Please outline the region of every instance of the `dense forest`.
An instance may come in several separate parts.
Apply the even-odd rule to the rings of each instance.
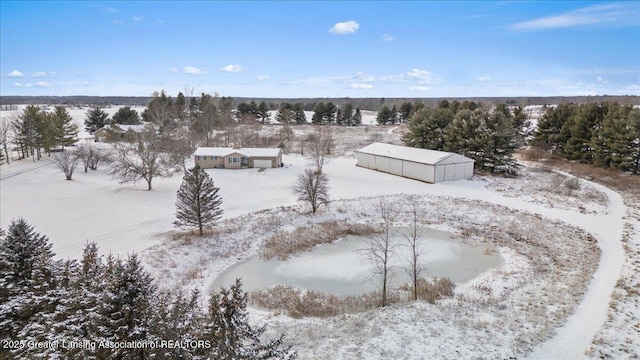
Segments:
[[[574,104],[562,104],[552,107],[547,107],[544,114],[538,122],[532,144],[541,148],[568,159],[590,164],[604,168],[614,168],[640,175],[640,109],[614,102],[602,102],[604,103]]]

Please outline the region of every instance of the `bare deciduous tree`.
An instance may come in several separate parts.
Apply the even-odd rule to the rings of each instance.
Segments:
[[[57,168],[64,172],[66,180],[72,180],[72,176],[74,171],[78,164],[79,158],[74,154],[68,151],[64,151],[54,156],[53,161]]]
[[[1,144],[2,148],[0,151],[4,151],[6,164],[10,164],[8,148],[10,140],[9,138],[9,134],[11,127],[10,125],[7,121],[4,120],[0,121],[0,146]]]
[[[418,198],[415,196],[411,196],[407,205],[408,209],[407,209],[410,225],[407,230],[402,233],[406,241],[406,246],[410,249],[409,267],[405,269],[411,280],[413,288],[413,298],[416,302],[418,298],[418,283],[421,275],[424,271],[424,267],[420,265],[420,260],[423,255],[420,245],[424,235],[424,229],[419,226],[419,219],[424,218],[424,210],[420,205]]]
[[[112,165],[111,175],[122,183],[129,182],[135,183],[143,179],[147,182],[148,190],[152,190],[152,180],[156,177],[171,177],[175,171],[176,164],[169,160],[169,156],[162,152],[155,135],[155,129],[149,129],[137,143],[115,143],[114,148],[115,155]]]
[[[381,232],[372,237],[368,247],[364,249],[363,254],[366,260],[373,265],[373,275],[381,277],[381,306],[387,306],[387,298],[388,284],[392,275],[391,271],[393,267],[391,263],[392,258],[396,255],[396,251],[398,244],[395,244],[392,239],[394,234],[393,224],[396,216],[396,211],[392,206],[381,199],[379,204],[379,208],[382,221]]]
[[[296,194],[299,201],[310,203],[314,214],[321,205],[328,205],[329,201],[329,184],[328,177],[324,174],[312,169],[307,168],[304,172],[298,175],[298,179],[294,187],[294,193]]]
[[[76,154],[79,159],[83,164],[85,174],[89,169],[93,170],[97,170],[98,164],[101,162],[105,162],[109,160],[109,157],[101,150],[94,147],[87,143],[83,143],[77,147]]]
[[[311,155],[317,172],[321,173],[324,165],[327,161],[327,155],[330,155],[333,147],[333,138],[330,126],[317,126],[313,134],[308,137]]]

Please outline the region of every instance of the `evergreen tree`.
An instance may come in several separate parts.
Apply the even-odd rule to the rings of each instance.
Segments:
[[[594,127],[590,143],[590,147],[593,151],[592,161],[595,166],[607,168],[613,166],[619,166],[622,161],[622,155],[625,151],[624,139],[629,133],[627,118],[632,107],[621,107],[614,103],[605,115],[600,125]]]
[[[401,105],[400,110],[400,121],[403,122],[407,122],[413,114],[413,106],[411,102],[406,102]]]
[[[137,111],[129,106],[126,106],[119,109],[112,117],[113,123],[117,124],[128,125],[137,125],[141,123],[141,119]]]
[[[276,121],[286,125],[290,123],[291,123],[294,118],[294,113],[292,105],[289,103],[285,102],[280,105],[278,112],[277,112],[275,117]]]
[[[362,124],[362,115],[359,108],[356,108],[353,118],[352,123],[353,126],[358,126]]]
[[[71,116],[65,107],[60,106],[56,106],[51,118],[53,122],[54,136],[55,145],[61,145],[64,151],[64,146],[68,146],[72,144],[77,140],[78,126],[74,124]]]
[[[516,140],[519,148],[525,145],[530,136],[532,131],[531,126],[531,122],[528,114],[524,111],[524,107],[520,106],[513,108],[512,114],[514,126],[516,129]]]
[[[640,109],[634,108],[626,118],[627,120],[627,128],[628,130],[626,138],[626,146],[622,148],[626,149],[622,162],[621,167],[623,170],[630,171],[636,175],[640,175]]]
[[[398,113],[395,104],[392,109],[390,111],[389,121],[393,126],[396,122],[398,117]]]
[[[384,105],[378,113],[376,119],[377,123],[381,125],[385,125],[389,122],[391,121],[391,115],[392,117],[391,111],[387,105]]]
[[[50,297],[50,291],[55,288],[53,253],[48,238],[34,231],[34,227],[27,223],[25,219],[20,218],[11,222],[5,235],[0,238],[0,309],[0,337],[5,340],[13,340],[18,339],[19,332],[30,323],[35,323],[33,319],[50,311],[55,306]]]
[[[177,208],[175,225],[181,227],[197,227],[200,235],[204,235],[204,228],[212,226],[222,215],[223,211],[221,208],[222,200],[218,194],[219,188],[215,187],[213,181],[208,175],[200,166],[197,165],[186,172],[181,185],[177,193]]]
[[[149,334],[150,303],[155,290],[151,278],[142,267],[135,253],[125,261],[118,259],[114,261],[105,274],[108,280],[105,285],[99,307],[100,322],[98,326],[98,340],[104,341],[119,342],[127,341],[132,342],[146,340]],[[114,349],[106,348],[97,350],[97,357],[132,359],[136,358],[141,359],[145,358],[146,349],[118,348]]]
[[[454,118],[448,128],[447,135],[447,142],[444,150],[461,154],[473,159],[478,159],[483,155],[482,145],[479,140],[483,124],[483,113],[480,109],[475,111],[469,110],[462,110],[455,114]]]
[[[312,123],[315,124],[322,124],[324,120],[326,117],[326,105],[323,103],[325,102],[321,102],[316,105],[314,109],[314,113],[312,117]]]
[[[308,124],[308,122],[306,116],[304,112],[304,105],[301,103],[296,103],[293,107],[295,122],[296,124],[300,125],[304,125]]]
[[[600,127],[602,123],[602,119],[607,110],[606,106],[599,106],[595,103],[580,105],[572,115],[571,119],[563,124],[563,128],[560,134],[569,133],[567,140],[564,146],[564,154],[568,159],[588,163],[592,163],[593,150],[591,146],[591,142],[593,135],[593,131],[595,127]]]
[[[408,125],[409,131],[403,139],[404,143],[408,146],[437,150],[444,150],[445,146],[447,126],[453,121],[453,114],[449,108],[424,108],[414,114]]]
[[[341,125],[353,126],[352,125],[354,114],[354,109],[352,104],[351,103],[347,103],[342,106],[341,111],[341,118],[339,122],[340,126]]]
[[[173,99],[165,93],[165,89],[160,92],[155,91],[152,95],[152,98],[147,107],[142,114],[142,119],[146,122],[151,122],[159,128],[161,132],[171,128],[173,120],[172,116],[173,112]]]
[[[271,116],[270,115],[269,108],[265,101],[261,101],[258,106],[256,111],[257,117],[261,119],[263,124],[265,124],[267,119]]]
[[[174,114],[176,118],[180,120],[184,120],[186,119],[187,109],[186,99],[183,93],[179,92],[176,98],[173,108]]]
[[[149,341],[170,339],[174,341],[192,341],[196,340],[203,324],[204,316],[199,305],[200,301],[200,296],[197,290],[194,290],[188,297],[179,292],[175,294],[166,292],[158,293],[153,298],[150,322],[150,331],[151,335]],[[175,347],[173,348],[159,348],[150,350],[149,358],[167,359],[172,358],[178,359],[193,358],[195,349],[191,348]]]
[[[202,339],[211,341],[212,347],[207,355],[211,358],[222,360],[243,359],[295,359],[298,355],[287,347],[283,346],[283,335],[278,338],[263,343],[261,337],[265,330],[265,326],[254,328],[248,322],[246,307],[248,300],[248,294],[241,289],[241,283],[238,278],[235,283],[229,289],[221,288],[220,292],[213,292],[210,297],[208,312],[202,334]]]
[[[97,107],[89,109],[86,113],[85,126],[85,130],[92,134],[99,129],[103,127],[109,123],[109,115],[104,111]]]
[[[565,144],[571,135],[566,129],[571,127],[563,125],[572,118],[575,108],[574,104],[560,104],[556,107],[548,107],[543,115],[539,120],[534,135],[533,143],[540,146],[544,149],[556,153],[563,153]],[[561,130],[565,128],[564,132]]]
[[[515,135],[516,131],[511,118],[502,112],[494,112],[487,114],[484,118],[484,123],[479,134],[478,143],[482,144],[482,156],[479,160],[481,167],[489,170],[494,173],[503,173],[517,176],[519,167],[513,155],[517,147]]]
[[[35,160],[39,160],[42,156],[41,149],[50,150],[53,140],[53,132],[49,115],[37,106],[30,105],[25,108],[12,125],[15,129],[16,143],[20,149],[24,158],[30,154]]]
[[[336,114],[338,109],[336,105],[332,102],[328,102],[325,107],[325,111],[322,118],[322,122],[328,124],[334,123],[335,122]]]

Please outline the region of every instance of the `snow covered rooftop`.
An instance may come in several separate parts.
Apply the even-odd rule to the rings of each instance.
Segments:
[[[427,164],[436,164],[444,162],[446,159],[446,163],[459,163],[474,162],[474,160],[458,154],[447,152],[425,149],[401,146],[383,143],[373,143],[355,152],[375,155]]]
[[[120,129],[125,132],[130,130],[137,133],[140,133],[146,130],[146,126],[148,126],[144,124],[140,125],[130,125],[116,124],[115,127]]]
[[[249,157],[277,157],[281,151],[279,148],[242,148],[238,149],[223,147],[200,147],[192,154],[195,156],[219,156],[223,157],[235,153],[240,154]]]

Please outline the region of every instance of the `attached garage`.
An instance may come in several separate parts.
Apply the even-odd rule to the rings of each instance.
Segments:
[[[255,159],[254,161],[253,159],[253,167],[256,168],[271,168],[273,167],[272,162],[272,160],[259,160]]]
[[[469,179],[473,176],[474,160],[464,156],[454,153],[423,149],[380,143],[373,143],[357,151],[357,166],[431,183],[464,179]]]

